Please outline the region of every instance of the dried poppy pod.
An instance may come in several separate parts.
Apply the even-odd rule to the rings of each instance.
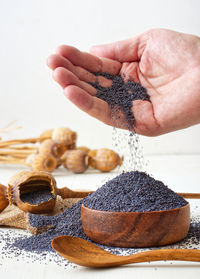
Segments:
[[[50,154],[54,156],[55,158],[59,158],[63,155],[66,150],[67,146],[62,143],[60,143],[56,141],[49,139],[45,140],[39,145],[38,152],[41,154]]]
[[[52,135],[52,139],[59,142],[60,143],[62,143],[67,146],[73,146],[76,142],[77,135],[76,132],[73,131],[68,128],[56,128],[55,130],[54,128]],[[72,149],[71,147],[70,149]]]
[[[78,150],[82,150],[86,152],[87,153],[89,153],[90,149],[88,147],[84,146],[80,146],[75,148]]]
[[[75,173],[81,173],[85,172],[88,167],[88,156],[86,152],[85,151],[76,149],[77,150],[70,150],[66,151],[63,157],[62,158],[64,167]]]
[[[5,185],[0,184],[0,212],[1,212],[7,207],[9,203],[7,195],[7,187],[3,186]]]
[[[102,172],[108,172],[114,169],[119,165],[119,166],[121,165],[123,161],[123,156],[121,159],[120,157],[117,153],[110,149],[102,148],[103,149],[98,149],[92,150],[88,153],[89,159],[89,166],[90,166],[101,171]]]
[[[8,184],[8,199],[10,204],[14,204],[18,206],[22,210],[26,212],[30,212],[36,214],[47,213],[53,210],[56,202],[56,182],[54,178],[51,174],[41,171],[22,171],[12,176]],[[41,191],[44,190],[49,190],[52,197],[47,201],[41,202],[38,204],[32,204],[27,202],[23,202],[21,199],[22,195],[29,193],[32,193],[37,191]]]
[[[45,171],[50,172],[54,170],[57,166],[57,160],[53,155],[49,154],[38,154],[34,157],[33,162],[31,165],[33,170],[38,171]]]

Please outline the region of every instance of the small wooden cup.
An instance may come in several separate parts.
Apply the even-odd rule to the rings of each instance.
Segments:
[[[150,247],[166,245],[182,240],[187,235],[190,225],[190,205],[188,204],[179,208],[161,211],[141,212],[118,212],[100,211],[88,208],[83,205],[82,204],[81,211],[82,226],[85,233],[91,240],[101,244],[120,247]]]

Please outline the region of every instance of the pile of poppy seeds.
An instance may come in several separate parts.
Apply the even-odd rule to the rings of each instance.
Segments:
[[[106,183],[93,194],[89,196],[85,202],[84,201],[84,206],[93,209],[105,211],[139,212],[156,211],[166,210],[181,207],[186,205],[187,201],[164,185],[163,182],[156,180],[144,172],[134,171],[129,172],[125,172],[114,178]]]
[[[1,238],[7,243],[3,250],[3,254],[9,253],[18,256],[23,251],[31,252],[33,254],[41,255],[41,261],[46,257],[48,253],[55,253],[51,247],[51,241],[56,237],[62,235],[67,235],[79,237],[90,241],[83,231],[81,220],[81,205],[83,204],[90,208],[107,211],[141,212],[150,211],[157,211],[178,208],[186,205],[187,201],[170,189],[160,181],[156,180],[145,172],[135,170],[133,171],[123,172],[115,178],[108,181],[100,188],[95,192],[79,201],[74,205],[63,212],[55,216],[50,216],[28,213],[28,221],[31,226],[39,229],[48,228],[47,232],[27,237],[22,236],[16,237],[11,241],[8,235],[0,233]],[[102,87],[98,83],[92,84],[97,90],[96,97],[106,101],[115,112],[118,110],[124,113],[127,123],[127,128],[134,126],[134,117],[132,111],[132,102],[139,99],[150,101],[145,88],[144,88],[137,83],[132,81],[125,83],[119,75],[113,76],[106,73],[99,73],[95,75],[103,76],[113,81],[112,86],[107,88]],[[175,245],[167,247],[185,248],[189,248],[199,244],[200,238],[200,218],[192,218],[189,232],[186,238]],[[34,195],[28,195],[20,198],[24,201],[35,204],[45,201],[52,197],[47,193],[39,197],[36,192]],[[142,249],[133,249],[110,247],[96,244],[115,254],[130,254],[140,252]],[[130,132],[130,142],[134,143],[134,133]],[[134,160],[139,159],[136,157]]]

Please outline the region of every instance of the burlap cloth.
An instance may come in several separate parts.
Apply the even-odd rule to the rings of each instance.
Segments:
[[[17,228],[24,229],[25,229],[34,234],[40,233],[48,229],[47,227],[39,229],[36,228],[31,226],[29,222],[28,213],[26,213],[21,210],[16,206],[14,205],[9,205],[4,211],[0,213],[0,226]],[[65,210],[65,209],[70,207],[74,204],[81,199],[73,199],[69,198],[67,199],[63,199],[59,196],[57,196],[57,199],[54,211],[47,215],[56,215],[60,213]]]

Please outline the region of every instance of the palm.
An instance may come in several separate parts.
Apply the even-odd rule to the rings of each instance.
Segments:
[[[138,82],[147,89],[151,102],[143,101],[139,100],[134,102],[132,109],[136,120],[136,132],[144,135],[148,135],[152,136],[183,128],[197,123],[200,119],[200,87],[199,83],[200,73],[200,46],[199,39],[193,36],[189,36],[166,30],[154,30],[141,35],[135,42],[131,39],[120,43],[113,44],[99,48],[95,48],[91,51],[96,55],[107,57],[101,59],[86,53],[82,53],[71,47],[63,46],[58,49],[58,54],[50,57],[48,64],[54,71],[54,77],[59,84],[63,87],[68,98],[83,110],[106,123],[112,125],[111,113],[108,105],[103,101],[95,98],[96,90],[88,83],[97,78],[91,72],[103,71],[113,74],[121,74],[125,80],[133,80]],[[102,77],[99,81],[103,86],[110,86],[110,82]],[[121,123],[121,127],[125,128],[125,123]]]

